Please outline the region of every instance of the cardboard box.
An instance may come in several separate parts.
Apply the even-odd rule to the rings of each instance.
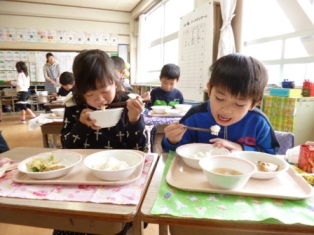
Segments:
[[[270,88],[270,95],[273,96],[289,97],[294,98],[301,98],[302,96],[302,89],[296,89],[280,88]]]
[[[298,162],[298,167],[304,171],[310,173],[314,173],[314,145],[310,143],[306,144],[304,144],[300,146],[300,152]]]

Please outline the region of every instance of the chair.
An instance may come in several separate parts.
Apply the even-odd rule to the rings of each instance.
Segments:
[[[275,130],[275,134],[280,146],[277,154],[281,155],[285,155],[287,150],[290,149],[294,147],[294,134],[290,132],[276,131]]]

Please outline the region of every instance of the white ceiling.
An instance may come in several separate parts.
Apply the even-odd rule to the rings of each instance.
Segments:
[[[8,0],[6,1],[19,2],[38,3],[42,4],[55,5],[67,6],[78,7],[89,8],[98,9],[109,10],[127,12],[131,12],[139,3],[143,1],[144,0]]]

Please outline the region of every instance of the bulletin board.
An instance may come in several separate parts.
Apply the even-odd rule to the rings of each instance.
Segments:
[[[72,72],[72,67],[73,61],[78,52],[64,52],[42,51],[16,51],[4,50],[0,52],[0,80],[15,80],[17,76],[17,72],[15,66],[16,62],[20,61],[24,61],[27,65],[31,82],[44,82],[45,80],[43,74],[43,67],[46,62],[46,53],[50,52],[54,55],[55,59],[59,64],[61,72],[67,71]]]
[[[212,62],[213,46],[213,1],[209,1],[209,2],[197,8],[192,12],[181,18],[179,34],[179,64],[181,71],[180,79],[178,83],[177,87],[183,94],[185,100],[203,101],[203,94],[209,78],[208,70]]]

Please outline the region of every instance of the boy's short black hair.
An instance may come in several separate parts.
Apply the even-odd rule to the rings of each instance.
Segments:
[[[60,76],[60,84],[63,85],[72,85],[74,82],[74,77],[73,73],[69,72],[63,72]]]
[[[159,77],[160,79],[163,78],[163,77],[169,79],[167,80],[172,80],[177,79],[178,82],[180,75],[180,70],[179,66],[169,63],[171,64],[166,64],[163,66]]]
[[[117,56],[111,56],[112,61],[113,59],[114,65],[115,70],[119,70],[117,71],[122,72],[125,68],[125,62],[121,57]]]
[[[210,83],[210,90],[214,87],[218,87],[226,90],[230,92],[232,96],[238,96],[244,98],[252,98],[252,105],[253,105],[262,100],[263,94],[268,81],[268,75],[267,71],[265,67],[261,62],[256,59],[252,57],[243,55],[238,53],[235,53],[224,56],[220,58],[212,64],[209,70],[210,74],[209,85]]]

